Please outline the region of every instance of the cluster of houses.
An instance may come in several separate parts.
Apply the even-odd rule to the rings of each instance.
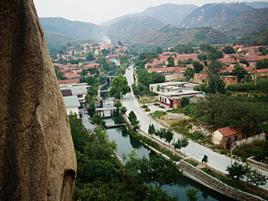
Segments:
[[[129,48],[122,46],[116,45],[106,42],[100,43],[93,43],[95,44],[86,43],[82,44],[78,47],[71,47],[73,46],[68,47],[66,51],[56,55],[57,56],[53,61],[55,67],[59,68],[59,69],[62,74],[64,78],[63,80],[59,80],[59,84],[76,84],[80,83],[81,73],[83,70],[87,70],[95,68],[100,68],[100,64],[96,61],[102,55],[102,51],[105,50],[108,52],[105,58],[108,62],[113,62],[116,66],[120,66],[120,55],[125,52]],[[93,61],[87,61],[87,57],[88,53],[92,53],[95,58]],[[74,63],[73,61],[77,61]]]
[[[150,84],[150,91],[158,94],[159,102],[170,108],[177,108],[181,107],[181,102],[184,96],[185,97],[189,98],[192,103],[205,96],[206,95],[199,91],[194,90],[195,86],[207,83],[208,77],[206,65],[204,62],[200,61],[197,53],[187,54],[181,54],[173,52],[163,52],[144,66],[151,72],[160,73],[164,75],[166,79],[165,83]],[[263,55],[260,51],[261,47],[268,50],[268,47],[264,46],[255,46],[245,47],[240,45],[236,45],[232,47],[236,52],[233,54],[224,54],[223,58],[218,60],[223,64],[223,67],[219,69],[219,73],[224,82],[226,87],[232,85],[239,83],[239,80],[237,76],[231,75],[237,64],[243,68],[253,80],[260,78],[268,78],[268,67],[263,69],[256,69],[256,62],[268,59],[268,55]],[[225,128],[221,128],[212,133],[211,140],[213,144],[223,148],[228,149],[239,143],[249,143],[256,138],[260,140],[265,140],[266,137],[264,133],[260,135],[245,139],[244,140],[242,132],[236,128],[226,127]],[[193,68],[193,61],[198,61],[205,66],[203,71],[199,73],[195,73],[190,82],[184,82],[185,78],[185,72],[187,68]],[[174,66],[170,66],[170,57],[174,62]]]
[[[223,58],[218,60],[224,65],[219,71],[220,75],[221,74],[226,76],[221,76],[227,86],[230,85],[237,84],[239,80],[237,76],[229,75],[234,69],[235,71],[235,66],[238,64],[244,68],[253,78],[268,78],[268,68],[262,69],[256,69],[256,62],[266,59],[268,59],[268,55],[264,55],[260,52],[260,48],[268,48],[265,46],[255,46],[245,47],[241,45],[234,45],[235,54],[224,54]],[[182,81],[185,80],[185,72],[187,68],[193,68],[192,62],[195,61],[203,62],[198,59],[198,53],[186,54],[181,54],[174,52],[164,52],[159,54],[157,58],[152,59],[149,63],[145,64],[145,66],[149,72],[156,72],[165,75],[167,81],[171,81],[178,80]],[[193,78],[192,78],[191,82],[198,84],[203,84],[207,82],[208,77],[207,72],[206,66],[203,71],[199,73],[195,73]],[[174,62],[174,66],[169,65],[169,58],[173,58]]]
[[[88,92],[89,86],[87,83],[81,83],[81,74],[83,70],[98,69],[102,66],[96,61],[101,57],[104,58],[109,62],[115,63],[115,65],[120,66],[120,57],[129,47],[121,45],[116,45],[109,42],[102,42],[100,43],[83,43],[78,47],[74,47],[69,45],[65,51],[61,51],[56,57],[53,61],[55,67],[57,67],[63,76],[64,79],[58,80],[59,84],[63,97],[67,114],[77,114],[78,117],[81,117],[82,111],[86,104],[86,97]],[[96,112],[102,116],[107,117],[111,116],[116,109],[114,106],[114,99],[109,99],[105,100],[102,100],[96,103]],[[94,61],[87,61],[87,55],[90,53],[94,55]],[[102,50],[105,50],[106,54],[103,56]],[[87,71],[88,75],[91,76],[89,71]],[[78,61],[74,65],[74,60]]]

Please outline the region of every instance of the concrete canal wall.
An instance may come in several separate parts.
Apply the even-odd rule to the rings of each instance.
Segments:
[[[240,201],[265,201],[265,200],[257,196],[241,191],[222,182],[214,177],[211,176],[199,169],[190,164],[185,161],[182,160],[178,163],[178,167],[183,170],[183,174],[187,177],[199,183],[204,186],[222,194]]]
[[[182,159],[178,162],[177,163],[178,168],[182,170],[183,170],[183,175],[192,180],[200,184],[221,194],[239,201],[264,201],[266,200],[262,198],[235,188],[224,183],[218,179],[208,174],[187,162]],[[151,140],[158,143],[161,146],[170,150],[170,147],[168,147],[162,143],[151,137],[142,132],[139,132],[139,134],[150,139]],[[166,155],[161,153],[157,150],[146,144],[147,147],[158,153],[164,157],[168,159]],[[128,128],[130,128],[131,127],[127,117],[123,116],[124,119]],[[180,154],[179,157],[186,159],[187,157]],[[179,154],[173,150],[172,152],[175,154]]]

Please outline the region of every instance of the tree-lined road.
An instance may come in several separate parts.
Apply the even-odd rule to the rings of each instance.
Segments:
[[[201,162],[204,155],[208,155],[208,165],[213,168],[224,173],[227,173],[226,169],[231,163],[231,158],[227,156],[219,154],[208,148],[199,144],[189,140],[189,144],[186,148],[182,148],[180,151],[184,153],[188,156],[192,157]],[[140,128],[143,132],[148,133],[148,129],[150,124],[154,124],[154,125],[156,129],[162,128],[164,127],[154,120],[143,111],[140,106],[132,91],[131,92],[124,96],[122,100],[122,104],[127,108],[127,114],[128,114],[132,111],[135,113],[140,123]],[[130,86],[135,83],[134,82],[134,71],[133,66],[130,66],[126,71],[125,77],[127,78],[129,86]],[[182,137],[183,136],[177,133],[173,133],[175,134],[174,139],[177,140],[177,139]],[[265,172],[261,170],[258,170],[261,172],[267,176],[268,176],[268,172]],[[268,190],[268,184],[264,185],[266,186],[260,186]],[[167,144],[169,144],[162,140],[161,141]]]

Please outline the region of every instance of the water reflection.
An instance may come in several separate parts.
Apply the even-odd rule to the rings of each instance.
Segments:
[[[188,201],[186,194],[187,190],[194,187],[194,188],[198,189],[198,201],[231,201],[232,199],[223,196],[200,185],[185,177],[181,177],[180,181],[175,185],[163,185],[161,188],[169,195],[175,198],[178,198],[179,201]],[[131,154],[134,150],[138,158],[142,158],[144,157],[148,158],[150,154],[154,154],[151,151],[138,141],[129,135],[126,128],[116,128],[107,130],[108,136],[109,141],[114,141],[117,145],[117,154],[123,159],[127,155]]]

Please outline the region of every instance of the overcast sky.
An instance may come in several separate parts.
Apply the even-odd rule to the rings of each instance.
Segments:
[[[159,5],[165,3],[188,4],[202,5],[206,3],[219,2],[234,2],[234,0],[172,0],[34,0],[38,13],[40,17],[63,17],[72,20],[77,20],[99,24],[103,22],[114,18],[123,15],[137,12],[142,11],[147,8],[152,6]]]

